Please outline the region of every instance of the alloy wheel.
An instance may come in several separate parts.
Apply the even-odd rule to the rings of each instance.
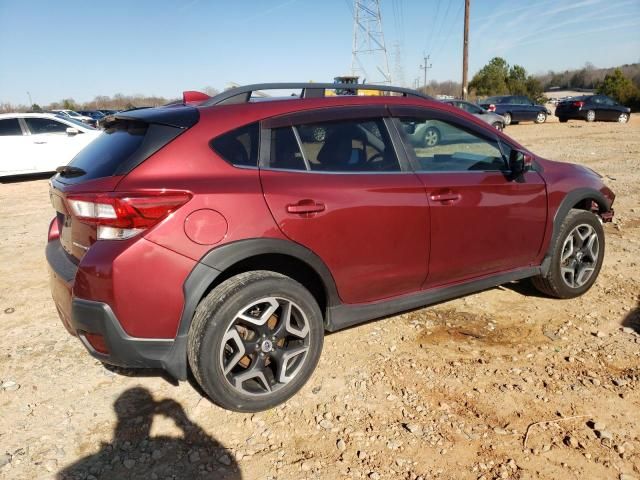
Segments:
[[[593,110],[589,110],[587,113],[587,121],[589,122],[593,122],[595,119],[595,113]]]
[[[432,147],[438,144],[439,142],[440,137],[438,131],[433,128],[429,128],[425,133],[425,145],[429,147]]]
[[[572,288],[578,288],[584,285],[590,279],[593,274],[597,264],[600,251],[598,236],[595,230],[591,225],[586,224],[582,224],[575,227],[566,238],[563,244],[560,262],[560,269],[562,278],[566,285]]]
[[[626,123],[628,120],[628,116],[626,113],[622,113],[618,118],[618,122],[621,123]]]
[[[263,395],[273,393],[287,384],[296,377],[305,362],[310,345],[310,324],[302,309],[293,301],[278,297],[266,297],[253,302],[240,310],[234,317],[223,338],[219,361],[225,378],[234,389],[245,395]]]
[[[537,114],[536,121],[538,123],[544,123],[546,120],[546,114],[542,112],[540,112]]]

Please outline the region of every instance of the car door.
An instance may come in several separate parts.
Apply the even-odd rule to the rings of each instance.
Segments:
[[[613,121],[617,121],[620,115],[621,111],[619,104],[612,99],[606,96],[602,96],[602,102],[601,106],[606,116],[606,120]]]
[[[18,118],[2,118],[0,121],[0,176],[32,172],[34,168],[31,156],[27,154],[30,146],[30,140],[25,134]]]
[[[24,121],[30,134],[31,144],[31,154],[35,171],[44,172],[53,171],[58,167],[67,164],[88,142],[88,137],[83,133],[68,134],[67,129],[69,125],[60,121],[50,118],[44,117],[25,117]]]
[[[545,229],[547,209],[545,182],[535,170],[525,173],[521,181],[510,179],[504,149],[511,149],[508,145],[501,142],[489,127],[484,129],[458,118],[429,110],[404,107],[391,107],[398,131],[403,138],[404,124],[425,122],[445,124],[460,131],[461,140],[442,143],[434,147],[416,147],[405,140],[406,150],[410,161],[423,184],[430,206],[431,251],[428,277],[424,286],[430,288],[494,273],[507,271],[532,265],[540,249]]]
[[[320,257],[332,272],[342,302],[349,304],[374,301],[419,290],[427,274],[429,247],[429,208],[421,181],[397,155],[384,115],[384,107],[366,108],[351,107],[326,109],[271,119],[262,123],[260,175],[266,201],[276,222],[287,238],[306,247]]]

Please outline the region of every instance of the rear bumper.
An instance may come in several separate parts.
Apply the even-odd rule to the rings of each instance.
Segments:
[[[173,338],[145,338],[135,337],[127,333],[108,302],[78,298],[76,284],[82,276],[78,265],[73,262],[63,249],[58,239],[48,242],[46,249],[46,256],[48,264],[51,292],[60,318],[66,329],[73,335],[78,337],[92,356],[107,364],[130,368],[159,368],[165,370],[173,377],[179,380],[185,380],[187,376],[186,345],[187,336],[179,334]],[[86,333],[101,335],[106,346],[107,353],[98,352],[87,339]]]
[[[187,378],[185,349],[186,345],[186,337],[178,337],[174,339],[152,339],[131,337],[123,329],[109,305],[105,303],[81,299],[73,298],[72,303],[70,321],[72,328],[92,356],[108,364],[130,368],[159,368],[165,370],[176,379],[183,380]],[[103,336],[108,352],[107,354],[96,351],[85,336],[85,332]]]

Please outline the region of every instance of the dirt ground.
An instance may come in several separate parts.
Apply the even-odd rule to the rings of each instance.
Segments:
[[[604,266],[596,285],[581,299],[562,301],[540,297],[524,281],[329,335],[318,369],[303,390],[285,405],[256,415],[229,413],[209,403],[187,382],[175,386],[158,376],[107,370],[63,329],[50,298],[44,255],[45,232],[52,215],[45,179],[0,185],[0,479],[94,478],[373,479],[640,479],[640,119],[637,115],[628,124],[575,122],[513,125],[506,132],[546,158],[585,164],[606,176],[606,183],[617,193],[615,223],[606,225],[607,249]]]

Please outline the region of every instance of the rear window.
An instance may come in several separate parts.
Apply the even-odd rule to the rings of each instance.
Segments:
[[[257,167],[258,160],[259,126],[255,123],[237,129],[222,135],[210,141],[210,147],[228,162],[235,166]]]
[[[12,118],[14,119],[4,119],[0,120],[0,136],[22,136],[22,131],[20,127],[18,119]]]
[[[120,166],[131,158],[141,146],[147,132],[148,124],[135,122],[122,122],[106,130],[86,147],[78,153],[69,164],[83,170],[88,173],[81,177],[83,181],[91,179],[114,175]]]

